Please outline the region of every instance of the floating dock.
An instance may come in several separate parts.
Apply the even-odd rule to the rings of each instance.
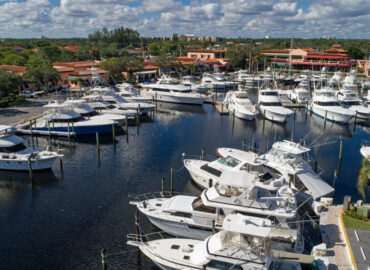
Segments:
[[[73,132],[69,132],[55,131],[49,130],[51,131],[37,130],[32,130],[32,131],[28,129],[18,129],[14,132],[16,132],[16,134],[25,135],[30,135],[43,136],[47,136],[66,137],[75,137],[77,133]]]
[[[315,257],[310,255],[296,253],[278,250],[273,250],[274,258],[282,259],[284,260],[296,262],[302,264],[312,264],[312,263],[315,259]]]
[[[214,102],[214,106],[221,116],[222,115],[228,115],[229,113],[229,111],[223,103],[224,102],[216,101]]]

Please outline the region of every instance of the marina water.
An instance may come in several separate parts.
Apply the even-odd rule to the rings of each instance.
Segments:
[[[64,149],[63,173],[60,169],[59,163],[55,163],[52,171],[34,173],[34,186],[29,185],[28,173],[0,172],[0,257],[1,269],[101,269],[99,250],[104,247],[107,251],[109,269],[157,269],[148,259],[137,250],[126,246],[126,234],[135,232],[134,217],[136,208],[129,205],[129,195],[147,193],[161,190],[161,178],[165,177],[166,190],[170,188],[170,167],[175,167],[174,186],[176,191],[198,195],[201,191],[192,182],[182,163],[182,153],[200,156],[203,146],[207,155],[216,157],[215,149],[220,146],[241,148],[243,139],[248,147],[255,141],[259,149],[267,150],[275,140],[292,139],[299,141],[302,137],[307,146],[313,146],[311,155],[322,170],[321,178],[333,185],[334,171],[338,167],[339,140],[343,138],[343,155],[341,169],[335,185],[334,203],[342,203],[343,195],[351,195],[354,201],[360,198],[356,187],[358,172],[361,167],[362,158],[360,153],[361,141],[369,138],[370,128],[361,126],[342,126],[328,122],[324,125],[324,120],[308,113],[303,109],[297,109],[296,115],[285,124],[277,124],[260,118],[250,122],[227,116],[220,116],[211,105],[189,106],[158,103],[158,110],[154,114],[153,119],[147,119],[138,127],[129,127],[129,136],[116,134],[116,144],[112,144],[112,136],[100,137],[100,161],[97,155],[95,137],[80,139],[74,143],[67,140],[51,140],[55,144]],[[144,216],[140,217],[140,226],[144,234],[156,230]],[[38,148],[43,148],[48,142],[48,138],[37,138]]]

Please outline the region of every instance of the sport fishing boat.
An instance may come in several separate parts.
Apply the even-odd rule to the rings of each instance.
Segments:
[[[304,147],[298,143],[284,140],[286,141],[275,142],[270,150],[264,154],[257,157],[261,160],[266,168],[279,173],[289,182],[292,188],[296,191],[296,195],[304,201],[311,196],[314,200],[318,200],[322,198],[327,201],[325,198],[330,197],[335,190],[321,178],[312,168],[309,162],[309,158],[308,154],[311,150],[310,148]],[[229,156],[234,156],[238,155],[240,160],[244,163],[248,156],[256,156],[256,154],[250,151],[244,151],[232,148],[218,148],[217,153],[221,158],[225,158]],[[317,214],[320,210],[319,205],[313,204],[313,208]]]
[[[204,239],[212,233],[212,229],[216,231],[220,229],[225,218],[230,214],[237,213],[247,217],[260,217],[268,219],[275,225],[271,237],[274,248],[282,250],[297,250],[301,252],[303,249],[303,240],[300,234],[300,229],[298,218],[296,200],[292,190],[287,186],[281,187],[275,195],[271,195],[267,190],[256,186],[250,181],[243,177],[242,173],[235,174],[227,172],[221,178],[217,184],[203,191],[200,197],[181,195],[166,198],[159,196],[156,198],[147,198],[143,200],[140,195],[136,201],[131,201],[130,204],[136,205],[139,211],[148,217],[153,224],[162,230],[172,235],[179,237],[185,237],[199,239]]]
[[[293,81],[297,84],[302,83],[300,82],[305,82],[309,84],[310,86],[311,77],[308,70],[304,71]]]
[[[279,188],[289,183],[282,175],[282,174],[275,170],[269,170],[265,165],[267,161],[260,158],[256,153],[244,151],[234,151],[213,161],[208,161],[200,159],[184,159],[184,167],[187,169],[193,180],[197,185],[203,188],[207,188],[212,184],[218,183],[223,173],[228,171],[237,173],[241,172],[245,173],[245,178],[247,178],[257,186],[261,187],[268,190],[273,193],[276,193]],[[218,148],[223,152],[223,148]]]
[[[162,270],[173,270],[177,269],[188,270],[205,269],[252,270],[276,270],[280,269],[301,270],[300,264],[295,262],[289,262],[274,258],[269,244],[269,240],[272,228],[271,222],[265,219],[256,217],[246,217],[237,214],[226,217],[223,222],[221,231],[202,240],[175,238],[165,238],[162,233],[158,233],[146,235],[128,235],[128,245],[137,247]]]
[[[182,77],[180,82],[184,85],[190,87],[192,91],[198,93],[203,94],[207,92],[208,90],[208,89],[205,85],[197,83],[194,78],[193,76],[185,76],[183,77]]]
[[[140,95],[135,89],[133,85],[129,83],[123,83],[115,85],[117,86],[119,90],[117,93],[119,95],[129,102],[145,102],[147,103],[153,101],[153,99],[149,97],[145,97]]]
[[[248,96],[247,92],[243,91],[234,91],[232,92],[228,92],[223,102],[231,113],[235,113],[235,116],[241,119],[248,120],[254,120],[257,114],[257,111],[255,105],[253,105],[248,97]]]
[[[308,104],[308,109],[315,114],[324,119],[341,124],[347,124],[355,115],[355,111],[351,110],[341,107],[339,100],[335,96],[335,92],[330,88],[323,88],[314,91],[312,100]]]
[[[282,123],[286,122],[288,117],[293,114],[292,110],[283,107],[282,103],[280,99],[278,90],[267,88],[268,89],[259,90],[258,95],[258,107],[260,111],[260,112],[263,116],[265,118],[272,121]]]
[[[280,99],[283,105],[284,106],[293,104],[293,103],[290,99],[289,94],[290,96],[290,91],[286,90],[278,90],[279,96]]]
[[[61,157],[56,152],[48,151],[43,151],[27,148],[25,144],[23,139],[13,134],[13,127],[4,125],[0,125],[0,170],[23,171],[29,171],[30,169],[33,171],[51,169],[53,165],[56,158]]]
[[[142,84],[141,85],[143,89],[142,91],[143,95],[147,96],[151,98],[156,101],[165,102],[184,104],[202,105],[206,98],[206,96],[198,93],[192,92],[192,89],[188,86],[179,83],[179,81],[175,81],[169,80],[169,78],[163,75],[156,83]]]
[[[204,73],[202,77],[202,84],[206,86],[208,88],[214,91],[221,92],[226,92],[229,90],[233,89],[237,89],[239,83],[235,82],[231,82],[226,79],[222,74],[218,74]]]
[[[347,90],[358,91],[358,87],[357,72],[355,69],[352,69],[347,75],[343,81],[342,86],[343,89]]]
[[[96,132],[103,133],[108,133],[112,132],[112,126],[116,126],[117,122],[109,119],[105,117],[92,117],[86,118],[82,116],[78,113],[73,110],[71,104],[61,104],[57,102],[53,102],[43,106],[46,110],[42,118],[38,119],[36,122],[36,130],[46,130],[68,132],[74,132],[78,135],[95,134]]]
[[[370,120],[370,108],[363,105],[361,100],[358,96],[357,92],[352,90],[348,90],[342,89],[340,91],[336,92],[336,96],[342,105],[346,108],[355,112],[357,119],[366,120],[364,121]]]
[[[300,82],[297,87],[294,88],[290,93],[290,98],[292,101],[292,102],[300,104],[307,104],[311,99],[311,95],[309,89],[309,83],[308,85],[301,82]]]
[[[336,71],[338,72],[335,72],[333,76],[329,79],[329,85],[333,86],[331,87],[337,87],[335,88],[339,87],[339,86],[341,82],[342,77],[342,73],[340,71]]]

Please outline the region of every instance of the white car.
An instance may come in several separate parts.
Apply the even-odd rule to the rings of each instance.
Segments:
[[[20,91],[20,95],[22,95],[26,97],[27,98],[37,98],[38,96],[38,94],[30,91]]]

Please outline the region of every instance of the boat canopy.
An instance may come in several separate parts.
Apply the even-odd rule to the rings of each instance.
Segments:
[[[220,185],[224,186],[228,186],[246,189],[250,187],[253,183],[254,175],[247,172],[227,171],[223,171],[220,177],[219,184]]]
[[[311,149],[302,146],[298,143],[293,142],[285,140],[284,141],[280,141],[273,144],[272,147],[274,149],[280,150],[281,151],[286,152],[290,154],[297,155],[311,151],[309,150]]]
[[[12,129],[12,126],[4,125],[0,125],[0,132],[7,130]]]
[[[303,171],[299,173],[297,173],[297,176],[306,187],[311,192],[314,199],[317,199],[321,197],[329,195],[334,192],[334,188],[332,187],[324,181],[315,173],[308,171]]]
[[[226,231],[243,234],[246,235],[250,235],[260,237],[267,237],[270,235],[272,224],[270,220],[268,219],[242,215],[243,214],[232,214],[227,216],[224,220],[222,229]]]
[[[8,136],[4,136],[0,137],[0,148],[3,147],[11,147],[19,144],[24,142],[24,140],[22,138],[15,135],[10,135]]]
[[[229,156],[242,161],[243,162],[245,162],[254,166],[262,165],[268,162],[267,161],[267,160],[261,158],[255,153],[241,150],[232,148],[217,148],[216,151],[219,156],[223,157],[227,157]]]

